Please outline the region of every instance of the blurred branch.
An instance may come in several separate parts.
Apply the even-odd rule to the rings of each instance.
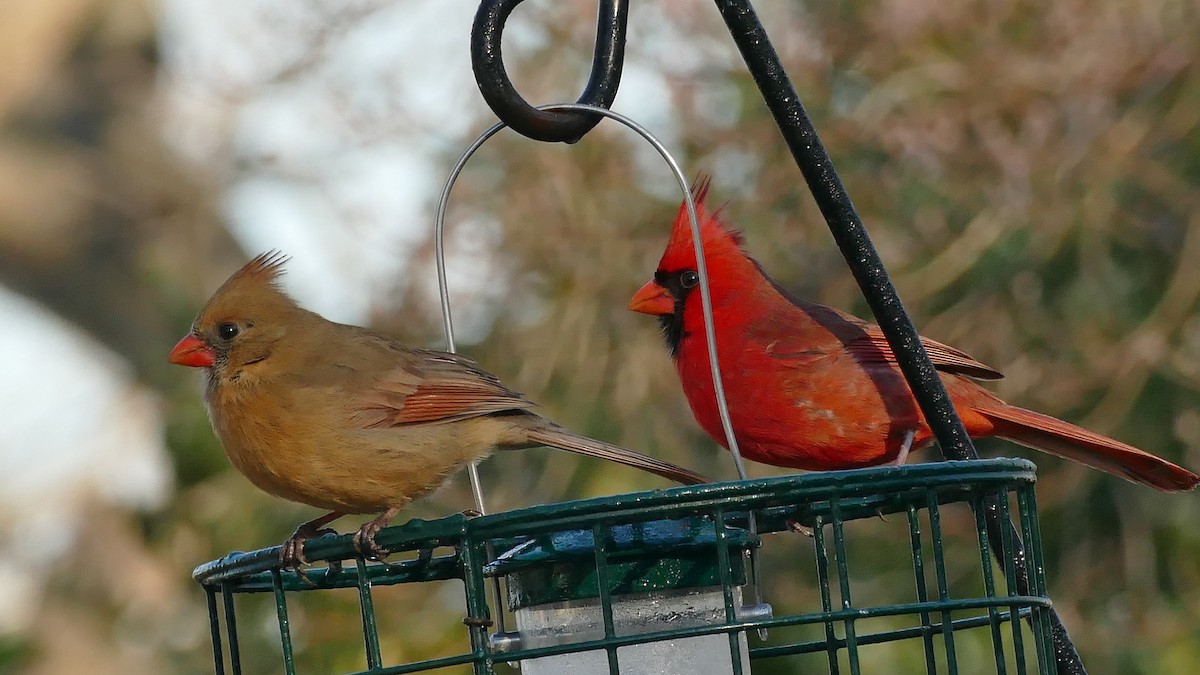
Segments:
[[[4,21],[0,22],[0,63],[6,64],[0,71],[0,129],[12,109],[32,94],[50,75],[73,46],[76,34],[94,16],[90,10],[93,0],[41,0],[37,2],[6,2],[4,9]]]

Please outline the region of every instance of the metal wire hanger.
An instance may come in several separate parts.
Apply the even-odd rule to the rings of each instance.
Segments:
[[[720,421],[740,480],[748,480],[744,461],[734,433],[722,379],[716,342],[708,274],[703,253],[703,244],[695,203],[687,178],[678,162],[662,142],[643,126],[626,116],[598,106],[579,103],[562,103],[539,106],[542,111],[573,111],[593,113],[601,119],[607,117],[632,130],[653,146],[668,165],[682,192],[697,255],[697,269],[708,348],[708,355]],[[467,163],[479,148],[508,125],[499,121],[478,136],[463,153],[452,169],[442,191],[435,218],[434,250],[444,331],[449,352],[456,352],[453,323],[446,269],[445,235],[445,217],[451,192]],[[486,501],[476,461],[468,465],[468,473],[476,511],[487,515]],[[757,553],[752,549],[751,558],[754,606],[762,605],[759,562]],[[749,530],[756,535],[755,515],[751,511],[748,515]],[[501,632],[503,632],[503,612],[498,610]],[[489,557],[494,558],[493,552],[489,551]],[[497,588],[497,604],[500,596]]]

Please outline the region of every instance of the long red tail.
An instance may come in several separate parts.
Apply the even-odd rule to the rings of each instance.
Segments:
[[[974,410],[994,423],[996,436],[1051,454],[1072,460],[1126,479],[1165,491],[1182,491],[1194,489],[1200,481],[1200,477],[1188,470],[1129,445],[1046,415],[1012,406]]]

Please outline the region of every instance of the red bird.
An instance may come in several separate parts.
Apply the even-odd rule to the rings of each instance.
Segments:
[[[835,309],[797,299],[774,282],[742,247],[743,238],[704,205],[710,182],[704,177],[693,188],[708,273],[722,377],[736,439],[745,457],[768,464],[806,470],[828,470],[903,463],[909,450],[929,444],[934,439],[880,328]],[[1191,490],[1200,480],[1196,474],[1129,445],[1040,413],[1009,405],[974,381],[1000,379],[1003,375],[956,349],[921,337],[971,438],[996,436],[1166,491]],[[633,296],[628,309],[658,316],[685,393],[697,421],[714,440],[727,447],[713,391],[694,248],[686,208],[681,206],[668,244],[653,278]]]

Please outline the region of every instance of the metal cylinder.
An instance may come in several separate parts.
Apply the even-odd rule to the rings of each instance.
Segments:
[[[492,646],[500,651],[551,649],[589,642],[587,647],[525,659],[520,664],[525,675],[589,675],[613,672],[609,651],[615,651],[617,671],[623,675],[660,675],[683,673],[702,675],[734,675],[751,672],[745,633],[721,631],[697,635],[669,635],[636,644],[620,644],[626,637],[730,624],[726,601],[728,591],[737,621],[770,614],[770,606],[743,607],[741,587],[746,581],[744,554],[758,539],[743,530],[728,527],[719,544],[714,525],[705,519],[693,518],[614,526],[602,532],[580,530],[531,539],[509,550],[488,568],[490,573],[506,577],[510,608],[516,616],[516,632],[492,636]],[[722,571],[717,546],[727,546],[726,569]],[[611,631],[606,630],[606,614],[611,620]]]
[[[661,631],[667,628],[688,628],[723,624],[725,620],[724,594],[720,588],[663,591],[617,596],[612,599],[613,623],[617,637]],[[623,675],[670,675],[681,673],[700,675],[733,675],[734,671],[730,640],[725,632],[617,647],[618,671]],[[514,612],[522,647],[531,648],[603,639],[605,634],[600,599],[550,603],[523,608]],[[524,675],[590,675],[610,672],[606,650],[600,649],[525,660],[521,665]],[[735,637],[742,673],[750,673],[747,643],[744,632]],[[740,604],[741,591],[734,589],[735,600]]]

